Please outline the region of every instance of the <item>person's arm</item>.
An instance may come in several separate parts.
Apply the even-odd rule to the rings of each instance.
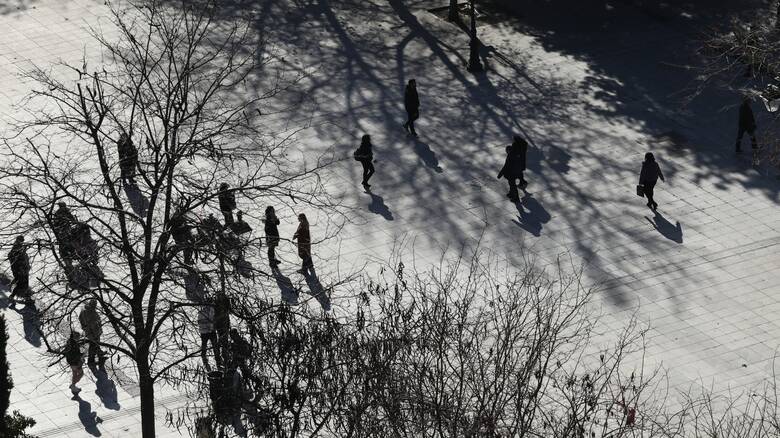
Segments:
[[[657,168],[659,177],[664,183],[665,181],[665,179],[664,175],[663,175],[659,165],[656,163]]]

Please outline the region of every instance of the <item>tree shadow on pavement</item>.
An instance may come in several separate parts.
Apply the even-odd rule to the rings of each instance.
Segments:
[[[682,226],[678,220],[674,225],[656,210],[653,219],[645,216],[648,222],[660,233],[666,238],[679,244],[683,244],[683,233]]]

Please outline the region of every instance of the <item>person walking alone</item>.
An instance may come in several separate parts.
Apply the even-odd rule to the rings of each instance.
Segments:
[[[102,332],[102,326],[99,314],[97,310],[97,300],[91,298],[85,305],[79,316],[79,321],[83,332],[88,342],[88,364],[94,364],[97,357],[100,367],[104,364],[106,359],[104,354],[99,345]]]
[[[229,226],[234,223],[232,211],[236,209],[235,191],[230,190],[230,186],[226,183],[222,183],[220,186],[218,197],[220,209],[223,214],[225,221],[225,226]]]
[[[513,144],[506,147],[506,157],[504,165],[498,174],[497,178],[505,178],[509,185],[509,191],[506,196],[513,202],[519,202],[519,194],[517,188],[517,180],[520,179],[522,184],[526,183],[523,176],[526,165],[527,142],[519,136],[515,136]]]
[[[305,275],[313,268],[313,264],[311,256],[311,241],[308,221],[305,214],[298,214],[299,226],[293,236],[293,240],[297,240],[298,250],[298,254],[302,261],[301,269],[297,271]]]
[[[354,159],[360,162],[363,168],[363,173],[362,184],[366,189],[370,188],[369,180],[375,171],[373,164],[373,157],[372,146],[370,136],[366,134],[362,136],[361,143],[358,149],[353,154]]]
[[[410,79],[405,87],[404,100],[404,104],[408,117],[403,126],[405,130],[413,136],[418,137],[413,122],[419,118],[419,109],[420,105],[419,98],[417,91],[415,79]]]
[[[748,98],[744,98],[739,110],[738,131],[735,152],[737,153],[741,153],[741,145],[742,139],[745,133],[749,134],[751,141],[751,146],[754,150],[758,148],[755,133],[757,126],[753,112]]]
[[[8,300],[13,300],[15,296],[22,295],[26,300],[29,299],[29,282],[30,262],[24,244],[24,236],[21,235],[16,237],[15,241],[7,256],[10,265],[13,278],[14,286]]]
[[[280,262],[275,256],[275,248],[279,245],[280,237],[278,227],[280,220],[276,217],[274,207],[268,205],[265,211],[264,227],[268,249],[268,258],[270,266],[277,266]]]
[[[207,354],[208,343],[211,342],[211,349],[215,357],[216,366],[221,369],[221,359],[217,345],[217,336],[214,323],[215,319],[215,312],[213,302],[205,302],[198,308],[198,327],[201,340],[201,356],[205,369],[210,370]]]
[[[122,179],[131,181],[134,179],[138,162],[138,151],[129,135],[123,132],[120,136],[117,142],[117,147],[120,165],[120,171]]]
[[[76,385],[84,375],[83,366],[83,361],[81,349],[82,340],[79,332],[75,331],[71,331],[70,335],[62,352],[63,356],[70,367],[72,374],[70,389],[73,394],[77,394],[82,390],[76,386]]]
[[[645,154],[645,159],[642,165],[639,181],[639,185],[643,186],[643,191],[648,200],[647,205],[650,208],[654,211],[657,210],[658,205],[654,200],[654,188],[659,178],[665,182],[665,179],[652,153],[649,152]]]

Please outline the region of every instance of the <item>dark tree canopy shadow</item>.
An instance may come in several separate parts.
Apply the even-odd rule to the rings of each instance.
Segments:
[[[653,218],[645,217],[651,224],[658,231],[666,238],[679,244],[683,244],[683,235],[682,226],[678,220],[674,225],[660,213],[657,210]]]
[[[546,210],[529,192],[525,192],[520,201],[516,205],[519,215],[517,219],[512,221],[522,228],[537,237],[541,235],[543,224],[548,223],[552,216]]]

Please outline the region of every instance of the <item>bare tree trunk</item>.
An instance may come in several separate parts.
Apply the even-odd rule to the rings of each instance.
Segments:
[[[140,357],[137,364],[139,373],[140,401],[141,412],[142,438],[155,438],[156,434],[155,416],[154,385],[151,375],[148,362],[148,354],[142,354],[139,352]]]
[[[448,15],[448,20],[454,22],[458,22],[460,21],[460,17],[458,11],[458,1],[456,0],[450,0],[450,3]]]

